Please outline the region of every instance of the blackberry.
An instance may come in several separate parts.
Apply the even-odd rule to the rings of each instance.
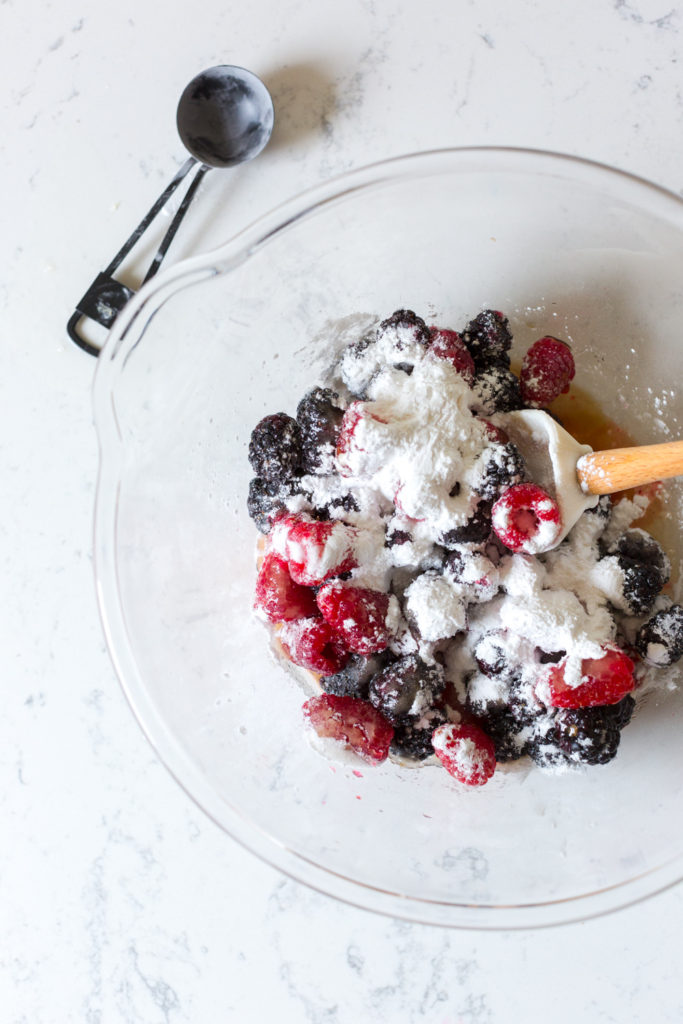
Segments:
[[[663,667],[670,665],[678,661],[683,655],[683,606],[675,604],[668,608],[657,612],[653,617],[640,628],[636,636],[635,645],[636,649],[648,663]]]
[[[540,649],[537,649],[538,662],[542,665],[559,663],[566,655],[566,651],[547,652]]]
[[[332,515],[333,510],[337,509],[341,509],[345,512],[359,512],[359,507],[355,499],[351,493],[347,492],[346,494],[340,495],[330,499],[326,504],[316,507],[311,511],[311,515],[316,519],[320,521],[330,520],[332,518],[339,518]]]
[[[627,702],[625,708],[620,708],[619,705],[562,710],[557,713],[554,723],[554,729],[558,748],[564,753],[569,761],[591,765],[605,764],[610,762],[616,755],[620,740],[620,731],[630,719],[634,702],[632,697],[626,697],[620,704]]]
[[[523,407],[519,380],[515,374],[505,367],[496,365],[486,369],[477,375],[473,385],[473,389],[479,397],[475,408],[480,414],[487,415],[518,410]]]
[[[510,674],[510,665],[504,647],[497,634],[492,631],[481,636],[474,646],[473,653],[474,658],[481,672],[485,675],[491,677],[504,677]]]
[[[299,469],[301,462],[301,433],[297,421],[284,413],[277,413],[265,417],[258,423],[252,432],[248,452],[249,461],[257,477],[265,478],[270,481],[283,481],[291,478]]]
[[[538,767],[551,767],[566,764],[569,759],[565,752],[559,748],[557,731],[553,724],[545,733],[535,736],[527,743],[526,752]]]
[[[491,502],[481,501],[475,511],[466,524],[448,531],[441,537],[440,544],[447,548],[450,548],[463,543],[471,543],[478,544],[486,542],[490,536],[492,528],[491,523]]]
[[[250,481],[247,502],[248,513],[259,531],[265,534],[270,532],[275,518],[278,514],[287,511],[286,499],[298,493],[297,480],[291,480],[280,482],[256,477]]]
[[[495,366],[509,368],[510,364],[509,352],[512,340],[508,319],[501,313],[493,310],[484,310],[469,323],[461,336],[473,358],[476,370],[480,371]]]
[[[368,687],[371,677],[385,667],[388,659],[383,655],[366,657],[356,654],[352,654],[347,664],[340,672],[320,679],[320,684],[325,692],[338,696],[347,696],[367,699]]]
[[[432,736],[434,729],[443,724],[447,721],[447,715],[443,709],[437,707],[430,710],[417,720],[407,719],[396,724],[394,734],[390,748],[390,753],[396,756],[418,760],[423,760],[433,755]]]
[[[596,505],[593,507],[586,510],[586,514],[594,515],[605,521],[605,523],[609,520],[612,510],[612,500],[610,495],[601,495]]]
[[[434,706],[441,696],[444,688],[443,672],[441,668],[428,666],[415,656],[407,656],[399,659],[371,679],[369,689],[369,700],[393,725],[405,719],[418,719]]]
[[[618,556],[619,565],[623,575],[623,593],[630,611],[635,615],[646,614],[652,610],[655,601],[663,585],[663,580],[661,572],[656,566],[643,564],[623,556]]]
[[[659,544],[650,534],[643,530],[635,528],[625,531],[609,549],[610,554],[615,553],[631,561],[656,568],[662,577],[662,585],[667,582],[670,576],[671,566],[668,558]]]
[[[479,458],[475,471],[477,475],[472,485],[475,491],[485,500],[495,501],[506,489],[524,480],[526,475],[524,460],[518,448],[512,442],[502,444],[494,443],[487,447]]]
[[[509,709],[502,707],[498,709],[492,710],[485,715],[479,717],[479,723],[481,727],[493,741],[495,749],[496,761],[503,763],[517,760],[523,756],[527,751],[528,744],[521,734],[521,726]]]
[[[392,315],[381,322],[378,331],[382,333],[392,329],[409,329],[413,335],[414,340],[426,346],[430,343],[430,332],[424,320],[408,309],[401,309],[395,311]],[[402,340],[397,336],[396,346],[399,350],[403,348]]]
[[[329,472],[331,460],[334,454],[344,412],[335,405],[339,395],[329,389],[315,387],[305,395],[298,405],[296,416],[299,425],[301,438],[301,464],[304,472],[312,474],[321,472]]]
[[[387,528],[385,536],[384,547],[389,549],[393,547],[412,542],[412,535],[408,532],[403,530]]]

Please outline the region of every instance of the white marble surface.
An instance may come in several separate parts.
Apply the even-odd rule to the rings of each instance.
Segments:
[[[275,97],[278,125],[272,144],[256,163],[232,173],[209,175],[191,221],[170,253],[172,258],[210,246],[288,195],[341,170],[403,151],[476,143],[526,145],[577,153],[630,169],[676,190],[683,190],[682,7],[669,0],[267,0],[236,4],[207,0],[191,8],[177,0],[85,4],[80,0],[1,0],[3,137],[0,414],[2,418],[2,674],[0,724],[2,842],[0,846],[0,1017],[7,1024],[170,1024],[276,1020],[281,1024],[538,1022],[681,1021],[680,952],[683,939],[683,887],[604,919],[543,932],[499,934],[452,932],[389,920],[341,905],[283,878],[220,833],[177,787],[151,751],[125,702],[105,650],[93,591],[91,523],[97,456],[89,398],[94,362],[66,341],[64,323],[95,271],[107,261],[184,157],[174,130],[174,109],[183,84],[201,68],[223,62],[243,64],[265,77]]]

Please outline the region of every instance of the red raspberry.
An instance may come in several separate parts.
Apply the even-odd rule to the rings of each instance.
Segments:
[[[255,608],[262,610],[270,621],[275,622],[293,620],[314,615],[317,611],[314,592],[292,580],[286,561],[274,552],[270,552],[264,558],[258,573],[255,590]]]
[[[431,351],[438,357],[449,361],[462,376],[471,387],[473,383],[475,374],[475,365],[472,356],[458,333],[452,330],[430,327],[430,343]]]
[[[437,756],[448,772],[465,785],[476,786],[484,785],[493,775],[496,767],[495,747],[492,739],[476,725],[460,725],[452,723],[447,723],[436,728],[432,735],[432,745]]]
[[[393,726],[369,703],[358,698],[328,694],[323,694],[307,701],[303,706],[304,715],[316,732],[322,738],[329,738],[341,742],[371,764],[378,764],[387,758],[394,731]]]
[[[353,550],[354,530],[345,524],[337,521],[315,521],[302,517],[289,517],[286,522],[278,524],[280,529],[286,529],[286,538],[284,546],[291,576],[296,582],[306,586],[315,586],[330,578],[351,570],[357,566]]]
[[[290,660],[295,664],[325,676],[337,673],[345,667],[350,657],[350,653],[342,639],[329,624],[320,618],[306,618],[284,624],[279,634],[279,639]]]
[[[390,597],[387,593],[338,583],[325,584],[318,592],[317,597],[318,606],[324,618],[344,639],[351,650],[364,656],[378,653],[386,648],[393,634],[391,626],[386,622],[390,608]]]
[[[558,505],[546,492],[535,484],[521,483],[508,488],[492,506],[492,522],[493,530],[502,542],[512,551],[536,554],[549,550],[553,547],[562,530],[562,520]]]
[[[485,419],[480,419],[480,421],[485,428],[487,436],[490,441],[504,444],[508,443],[510,439],[508,435],[501,427],[497,426]]]
[[[336,447],[337,464],[340,475],[345,477],[352,476],[362,471],[372,472],[374,468],[372,454],[362,446],[358,436],[366,422],[371,421],[382,424],[388,422],[372,412],[366,403],[357,401],[350,404],[343,417]]]
[[[617,703],[635,687],[635,681],[633,675],[634,663],[625,653],[617,648],[605,648],[605,653],[600,659],[584,659],[581,664],[582,676],[581,683],[575,687],[568,686],[564,677],[564,662],[551,666],[548,673],[548,679],[551,695],[551,706],[563,708],[577,708],[610,705]]]
[[[568,344],[554,337],[546,336],[535,342],[528,350],[524,358],[520,374],[521,395],[524,403],[530,407],[543,407],[548,405],[559,395],[568,391],[570,383],[575,375],[575,366],[572,353]]]

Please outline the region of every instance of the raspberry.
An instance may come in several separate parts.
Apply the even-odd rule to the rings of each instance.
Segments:
[[[584,659],[581,664],[581,683],[575,687],[567,686],[564,675],[564,661],[550,667],[547,678],[551,695],[551,706],[563,708],[581,708],[616,704],[635,687],[635,681],[633,675],[634,663],[625,653],[617,648],[605,648],[605,654],[599,659]]]
[[[279,639],[290,660],[295,664],[314,672],[324,675],[331,675],[342,670],[350,658],[350,653],[340,637],[329,624],[320,618],[307,618],[285,623],[279,634]]]
[[[357,566],[353,548],[355,533],[352,528],[338,521],[315,521],[295,516],[285,520],[287,533],[284,548],[292,578],[298,583],[307,586],[316,586],[328,579],[349,571]]]
[[[322,738],[329,738],[342,743],[371,764],[379,764],[387,758],[394,731],[393,726],[367,702],[353,697],[323,694],[307,701],[303,706],[304,715],[317,734]]]
[[[337,583],[327,583],[319,590],[317,596],[318,606],[325,620],[341,634],[350,649],[356,653],[366,656],[384,650],[395,632],[387,622],[391,606],[391,599],[389,594],[375,590]]]
[[[485,784],[494,774],[496,763],[494,742],[476,725],[460,725],[448,723],[437,727],[433,734],[432,742],[436,755],[449,773],[459,781],[467,785],[476,786]]]
[[[302,452],[301,462],[303,471],[309,474],[330,473],[333,468],[333,460],[343,415],[342,410],[335,405],[339,395],[329,389],[316,387],[307,393],[298,405],[296,417],[300,428]]]
[[[315,596],[312,591],[292,580],[286,561],[273,551],[264,558],[258,573],[255,591],[255,608],[262,610],[271,622],[288,621],[313,616],[317,613]]]
[[[497,426],[485,419],[480,419],[480,421],[485,428],[488,439],[493,442],[497,442],[501,444],[506,444],[509,440],[509,436],[501,427]]]
[[[383,462],[384,454],[373,442],[367,443],[367,432],[376,429],[376,424],[382,424],[386,422],[372,412],[366,403],[358,401],[351,403],[344,414],[337,442],[336,454],[338,471],[342,477],[357,475],[362,473],[369,474]]]
[[[538,408],[545,407],[561,394],[567,392],[571,381],[575,375],[574,359],[569,345],[557,338],[546,336],[535,342],[528,350],[523,361],[520,375],[521,393],[525,406]]]
[[[640,628],[636,636],[635,645],[637,651],[647,663],[661,667],[670,665],[678,661],[683,655],[683,606],[675,604],[668,608],[659,611],[647,622]]]
[[[494,533],[511,551],[536,554],[552,549],[562,530],[562,522],[559,507],[548,494],[535,484],[522,483],[514,486],[505,491],[492,508],[492,524]]]
[[[369,689],[369,701],[394,725],[406,719],[419,719],[436,704],[442,695],[444,687],[443,672],[439,666],[428,666],[415,656],[407,656],[396,661],[371,679]]]
[[[459,334],[453,330],[430,327],[431,350],[434,355],[450,362],[471,387],[474,380],[475,372],[474,360]]]
[[[470,322],[463,333],[463,339],[473,358],[476,369],[480,371],[495,366],[509,367],[510,363],[509,351],[512,341],[512,337],[507,319],[502,313],[492,310],[484,310]]]
[[[293,419],[282,412],[262,418],[252,432],[248,452],[249,461],[257,477],[275,481],[287,480],[299,469],[301,458],[301,440],[299,424]]]

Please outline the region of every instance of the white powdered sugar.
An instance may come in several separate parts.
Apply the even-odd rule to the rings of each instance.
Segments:
[[[344,562],[352,566],[342,575],[343,585],[388,593],[387,627],[390,658],[416,657],[445,680],[444,703],[450,722],[472,713],[494,732],[502,720],[506,722],[505,761],[529,751],[541,767],[559,771],[581,760],[579,739],[569,754],[558,751],[551,683],[558,675],[566,692],[587,683],[586,671],[610,651],[633,650],[640,630],[655,612],[671,607],[671,599],[660,595],[644,615],[634,615],[617,541],[647,507],[648,499],[639,495],[613,505],[579,495],[570,509],[577,525],[559,530],[556,501],[562,507],[551,472],[564,441],[535,430],[536,452],[524,463],[522,479],[548,492],[534,505],[535,525],[521,551],[506,547],[506,512],[500,509],[498,479],[506,480],[515,436],[508,442],[481,416],[494,414],[497,373],[480,373],[473,388],[448,358],[438,358],[411,325],[389,322],[346,349],[327,383],[344,415],[337,450],[324,448],[315,473],[299,478],[300,490],[284,500],[290,513],[313,516],[320,509],[334,525],[323,545],[312,554],[276,522],[269,539],[272,549],[293,561],[309,559],[319,580]],[[656,634],[635,671],[639,687],[655,685],[656,667],[670,664],[671,639]],[[469,739],[458,744],[458,771],[472,776],[483,766],[481,749]],[[493,533],[471,530],[483,508]],[[493,423],[505,429],[509,414],[492,415]],[[525,410],[532,427],[545,413]],[[507,512],[524,525],[525,507]],[[646,545],[649,535],[636,529],[634,541]],[[546,441],[553,451],[539,452]],[[342,626],[354,629],[353,619]]]
[[[446,576],[432,572],[424,572],[404,592],[404,610],[409,622],[414,623],[423,641],[432,642],[453,637],[466,628],[467,618],[465,605],[459,593]]]

